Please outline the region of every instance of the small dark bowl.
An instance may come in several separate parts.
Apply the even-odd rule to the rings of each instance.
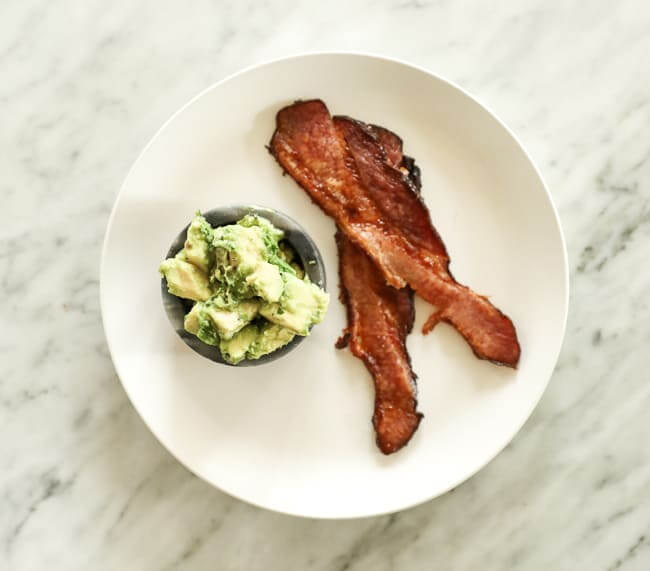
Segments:
[[[214,228],[234,223],[247,214],[256,214],[267,219],[275,226],[285,232],[284,238],[294,249],[306,273],[311,281],[326,291],[326,274],[321,255],[316,245],[304,229],[293,219],[275,210],[259,206],[226,206],[201,213]],[[169,320],[179,336],[192,350],[217,363],[237,367],[262,365],[283,357],[293,350],[306,338],[297,334],[290,343],[275,351],[256,360],[245,359],[236,365],[232,365],[224,360],[218,347],[205,344],[196,337],[184,330],[184,317],[193,305],[192,301],[176,297],[168,292],[166,279],[162,277],[161,286],[163,304]],[[189,223],[175,239],[168,252],[166,258],[172,258],[183,248]]]

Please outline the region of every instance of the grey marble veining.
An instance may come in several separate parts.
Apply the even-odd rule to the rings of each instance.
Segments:
[[[58,2],[9,0],[0,4],[0,298],[0,568],[12,570],[51,569],[166,569],[380,571],[411,569],[489,570],[522,569],[649,570],[650,566],[650,303],[650,6],[641,1],[500,2],[411,0],[305,3],[275,0],[268,2]],[[113,369],[102,332],[98,303],[98,267],[102,237],[113,200],[131,162],[164,120],[197,91],[247,64],[299,51],[339,49],[372,51],[413,61],[461,83],[512,126],[538,163],[558,205],[569,247],[572,295],[566,342],[554,377],[536,412],[510,446],[484,470],[454,491],[425,505],[391,516],[340,522],[302,520],[263,511],[225,496],[192,476],[162,449],[130,406]]]

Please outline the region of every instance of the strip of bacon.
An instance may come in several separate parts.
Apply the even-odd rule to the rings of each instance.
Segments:
[[[446,252],[434,249],[435,242],[419,234],[423,227],[422,216],[401,219],[399,226],[390,221],[378,204],[378,198],[388,196],[388,187],[394,193],[402,184],[404,198],[411,190],[408,182],[401,172],[388,164],[372,144],[380,147],[379,143],[361,129],[346,129],[344,136],[336,127],[324,103],[318,99],[293,104],[280,110],[276,118],[276,128],[270,144],[270,151],[279,163],[307,192],[315,203],[336,221],[340,229],[350,240],[367,253],[382,273],[388,284],[400,289],[408,284],[424,299],[439,308],[433,320],[449,322],[464,336],[478,357],[516,368],[520,351],[513,323],[484,297],[455,282],[447,270]]]
[[[409,287],[396,289],[386,284],[384,277],[367,255],[350,241],[342,232],[337,231],[336,242],[338,247],[341,299],[347,310],[347,326],[336,344],[338,349],[349,345],[353,354],[363,361],[373,378],[375,389],[375,402],[373,420],[378,447],[385,454],[393,453],[405,446],[418,428],[422,415],[416,411],[417,399],[416,376],[411,367],[410,359],[405,344],[406,338],[412,329],[414,317],[413,292]],[[386,153],[386,160],[397,168],[403,167],[402,141],[393,133],[381,127],[373,127]],[[416,177],[413,181],[415,187],[419,192],[419,181]],[[416,171],[414,163],[409,174]]]
[[[403,141],[397,134],[379,125],[371,125],[359,122],[371,133],[377,138],[385,154],[387,162],[392,166],[396,168],[401,168],[403,161]],[[336,116],[334,120],[340,119],[343,120],[347,118],[343,116]]]
[[[392,166],[401,170],[406,176],[414,191],[419,194],[421,189],[421,172],[419,167],[415,164],[415,160],[411,157],[403,155],[403,141],[397,134],[382,126],[367,124],[357,121],[362,125],[372,134],[377,138],[385,153],[387,162]]]
[[[404,164],[401,139],[395,134],[383,127],[368,125],[360,121],[344,116],[337,116],[332,119],[336,129],[345,140],[363,184],[385,219],[408,236],[410,241],[429,253],[441,265],[447,268],[449,260],[445,245],[432,224],[429,212],[420,194],[420,184],[419,169],[413,159],[408,159],[410,169]]]
[[[341,281],[341,299],[347,310],[348,326],[337,343],[338,349],[348,345],[355,356],[362,360],[373,377],[375,388],[375,402],[373,418],[377,445],[384,454],[393,453],[406,445],[418,427],[422,416],[417,410],[415,375],[411,368],[410,359],[405,346],[406,338],[412,327],[414,316],[412,295],[407,288],[398,290],[388,285],[370,258],[341,232],[337,231],[336,238],[339,255],[339,269]]]

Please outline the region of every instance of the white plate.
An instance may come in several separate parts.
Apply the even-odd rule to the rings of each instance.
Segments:
[[[133,404],[157,438],[190,470],[232,496],[280,512],[322,518],[360,517],[395,511],[426,501],[461,483],[491,460],[514,436],[540,399],[553,370],[563,340],[568,300],[568,276],[565,248],[557,214],[537,169],[510,131],[474,99],[458,87],[422,69],[388,59],[358,54],[310,54],[276,61],[245,70],[204,91],[173,116],[156,135],[133,166],[119,194],[106,233],[101,272],[101,307],[107,339],[116,369]],[[514,320],[523,353],[517,372],[476,359],[465,341],[449,326],[442,324],[424,338],[419,331],[431,308],[418,299],[416,325],[407,343],[418,378],[419,409],[426,415],[408,447],[387,458],[375,447],[372,427],[373,387],[365,366],[348,352],[333,349],[346,320],[337,296],[338,278],[333,224],[281,170],[265,149],[274,129],[274,117],[279,108],[299,98],[321,97],[333,112],[389,127],[404,138],[406,153],[415,157],[423,172],[423,195],[450,253],[456,279],[485,294]],[[196,211],[234,203],[255,203],[281,210],[304,225],[323,253],[332,301],[327,317],[293,353],[264,367],[230,368],[203,359],[183,343],[168,323],[161,301],[157,267],[175,236]]]

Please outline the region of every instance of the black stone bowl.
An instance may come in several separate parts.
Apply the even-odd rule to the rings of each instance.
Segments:
[[[306,273],[311,281],[326,291],[326,272],[319,250],[307,233],[295,220],[275,210],[259,206],[227,206],[201,213],[214,228],[234,223],[247,214],[256,214],[267,219],[275,226],[284,231],[284,238],[294,249]],[[164,308],[173,327],[184,342],[197,353],[217,363],[230,366],[256,366],[265,364],[280,358],[293,351],[306,337],[296,335],[290,343],[275,351],[256,360],[245,359],[236,365],[232,365],[224,360],[218,347],[205,344],[196,337],[184,330],[184,317],[191,309],[193,302],[174,296],[168,292],[165,278],[161,279],[161,289]],[[183,248],[189,223],[179,234],[171,245],[166,257],[172,258]]]

